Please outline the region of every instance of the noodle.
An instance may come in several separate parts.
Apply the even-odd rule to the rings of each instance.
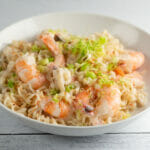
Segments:
[[[119,75],[119,78],[115,70],[115,69],[121,59],[124,60],[128,59],[127,52],[119,41],[106,31],[100,34],[98,33],[92,35],[88,37],[79,37],[63,31],[57,31],[49,30],[44,32],[41,34],[50,33],[56,35],[61,35],[60,39],[56,42],[60,50],[62,50],[66,63],[64,67],[60,67],[58,70],[52,71],[49,64],[52,64],[56,58],[51,53],[43,42],[38,38],[33,41],[14,41],[3,49],[0,53],[0,101],[6,106],[12,110],[22,114],[33,119],[52,124],[59,124],[77,126],[83,126],[100,125],[109,123],[128,118],[132,112],[146,104],[145,86],[143,80],[141,86],[137,87],[131,82],[131,78],[125,75],[123,76]],[[36,69],[47,78],[47,83],[37,89],[33,88],[30,82],[23,82],[17,73],[15,65],[18,58],[21,58],[25,55],[33,55],[36,62]],[[114,113],[113,115],[95,115],[98,105],[102,98],[104,93],[100,90],[106,87],[106,88],[110,87],[117,86],[121,94],[121,101],[119,107],[119,111]],[[39,102],[45,95],[50,96],[56,99],[63,100],[72,108],[68,118],[55,117],[44,112],[39,106]],[[84,112],[79,106],[80,110],[73,107],[76,100],[76,95],[80,92],[85,90],[90,93],[90,100],[89,104],[95,109],[90,113]],[[132,73],[130,66],[128,66],[129,73],[124,73],[127,74]],[[60,72],[64,80],[62,80],[58,76]],[[96,95],[95,91],[100,91]],[[49,63],[46,62],[48,59]]]

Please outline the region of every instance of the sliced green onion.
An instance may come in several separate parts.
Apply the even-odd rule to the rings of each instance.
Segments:
[[[123,120],[128,118],[132,115],[129,113],[125,113],[122,117]]]
[[[54,57],[50,57],[48,58],[49,62],[53,62],[54,61]]]
[[[112,60],[112,62],[108,64],[107,69],[109,71],[114,70],[116,68],[118,61],[116,57],[113,57]]]
[[[87,69],[90,65],[89,63],[85,63],[81,66],[80,70],[83,71]]]
[[[65,89],[67,93],[68,92],[69,92],[76,87],[75,86],[74,84],[69,84],[71,85],[67,85]]]
[[[67,68],[70,69],[74,69],[76,67],[72,64],[67,64]]]
[[[114,69],[116,65],[113,63],[109,63],[107,67],[108,72],[109,71],[114,70]]]
[[[101,43],[102,45],[106,43],[107,41],[106,37],[103,37],[103,36],[99,38],[100,45]]]
[[[44,58],[46,59],[43,59],[39,61],[39,65],[47,65],[49,63],[49,59],[48,58]]]
[[[93,72],[87,72],[86,75],[86,77],[88,77],[92,79],[95,79],[97,77],[95,73]]]
[[[46,67],[41,65],[37,65],[37,69],[42,73],[45,72],[46,68]]]
[[[9,88],[13,88],[15,84],[14,83],[12,80],[8,80],[7,83],[7,84]]]
[[[54,96],[55,95],[59,93],[60,91],[56,89],[51,89],[50,92],[50,94]]]
[[[55,94],[53,98],[51,99],[55,102],[58,103],[59,101],[58,94]]]
[[[39,52],[40,50],[40,48],[36,45],[34,44],[31,48],[32,51],[35,52]]]
[[[106,85],[110,85],[114,84],[114,81],[107,78],[101,78],[101,80],[100,78],[98,82],[100,86]]]
[[[97,73],[98,76],[102,76],[102,73],[100,72]]]

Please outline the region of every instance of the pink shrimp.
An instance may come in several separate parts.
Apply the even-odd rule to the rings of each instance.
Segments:
[[[135,51],[128,51],[126,56],[125,54],[125,58],[120,60],[119,63],[119,67],[126,73],[132,72],[133,71],[139,68],[144,64],[145,58],[143,54],[143,53]]]
[[[35,59],[33,55],[27,55],[29,54],[22,56],[21,58],[17,59],[15,66],[16,67],[16,71],[19,77],[22,81],[26,83],[30,83],[33,88],[36,89],[40,88],[43,84],[44,85],[46,80],[44,75],[39,73],[36,68],[36,66]]]
[[[68,116],[70,111],[70,107],[69,104],[67,104],[64,100],[58,101],[60,102],[55,102],[51,100],[51,97],[45,96],[46,97],[42,98],[42,100],[38,103],[44,112],[54,117],[60,118],[64,118]]]
[[[97,103],[96,110],[95,110],[97,115],[102,116],[100,117],[105,116],[111,116],[115,115],[115,113],[119,111],[120,107],[121,99],[121,95],[120,91],[117,86],[113,86],[107,87],[107,86],[103,88],[101,94],[101,98],[99,102]]]
[[[129,78],[135,87],[138,88],[143,87],[144,84],[142,76],[140,75],[141,74],[135,71],[134,72],[126,75],[125,77]]]
[[[41,35],[40,38],[43,42],[48,48],[49,50],[55,58],[54,64],[58,66],[64,66],[65,65],[65,61],[64,56],[62,53],[62,52],[59,48],[57,44],[54,39],[54,36],[50,33],[45,33]]]
[[[90,113],[93,111],[93,107],[89,104],[90,99],[90,95],[88,91],[83,91],[79,92],[76,96],[76,98],[74,102],[74,107],[77,109],[83,110],[82,109],[87,112]]]

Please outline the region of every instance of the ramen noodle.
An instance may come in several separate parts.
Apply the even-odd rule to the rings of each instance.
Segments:
[[[14,41],[3,49],[0,53],[0,101],[7,107],[16,112],[24,115],[33,119],[52,124],[60,124],[70,126],[89,126],[102,125],[125,119],[131,116],[132,112],[146,104],[145,85],[141,73],[137,70],[144,64],[144,56],[141,52],[132,50],[125,49],[119,41],[106,31],[93,34],[87,37],[73,35],[65,31],[55,30],[45,30],[32,41]]]

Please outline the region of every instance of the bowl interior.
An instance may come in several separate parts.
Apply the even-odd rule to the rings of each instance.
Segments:
[[[48,14],[27,19],[12,25],[4,29],[0,34],[0,49],[13,40],[31,40],[35,35],[39,34],[42,30],[51,28],[54,29],[65,29],[70,32],[75,34],[82,35],[86,35],[97,32],[101,32],[106,29],[107,30],[113,35],[118,38],[119,38],[126,48],[134,49],[140,51],[141,51],[145,54],[146,58],[146,60],[144,66],[140,69],[145,72],[144,79],[146,82],[147,90],[149,90],[150,86],[150,80],[149,76],[150,72],[150,50],[149,52],[150,44],[150,36],[145,32],[131,25],[115,19],[110,17],[100,16],[102,15],[87,14],[65,13],[51,13],[53,14]],[[150,106],[150,105],[149,101],[148,104],[143,108],[138,110],[138,113],[142,111]]]

